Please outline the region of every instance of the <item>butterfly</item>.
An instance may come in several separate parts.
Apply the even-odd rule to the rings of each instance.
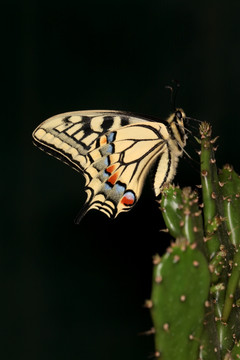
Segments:
[[[164,184],[170,183],[174,178],[179,159],[183,153],[187,138],[184,123],[186,116],[182,109],[178,108],[164,121],[123,111],[105,110],[95,110],[68,112],[51,117],[38,126],[33,133],[33,141],[40,149],[61,160],[83,174],[85,178],[85,190],[87,194],[87,199],[83,208],[74,222],[78,223],[90,208],[99,210],[111,218],[115,218],[119,213],[129,211],[136,203],[140,197],[145,179],[151,168],[156,163],[156,169],[153,186],[156,197],[159,197]]]

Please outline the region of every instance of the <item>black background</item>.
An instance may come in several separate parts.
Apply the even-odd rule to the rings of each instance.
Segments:
[[[3,100],[1,121],[2,163],[2,187],[1,288],[0,351],[2,359],[39,359],[98,360],[146,359],[154,350],[152,338],[137,335],[152,326],[148,311],[142,307],[144,300],[150,296],[151,286],[152,254],[163,251],[169,243],[169,237],[159,231],[164,226],[153,194],[150,175],[139,203],[129,214],[122,214],[113,222],[99,212],[90,211],[79,226],[73,225],[73,219],[85,201],[83,177],[58,161],[44,154],[32,145],[31,133],[38,124],[52,115],[67,111],[91,109],[119,109],[154,115],[164,119],[171,110],[169,92],[164,89],[174,78],[182,84],[177,99],[177,105],[183,107],[187,115],[212,122],[214,135],[220,135],[217,157],[219,166],[230,161],[239,172],[239,104],[240,58],[239,1],[186,1],[170,0],[73,1],[25,1],[18,2],[3,2],[1,8],[3,74],[2,79]],[[182,159],[175,181],[182,186],[199,184],[199,173]],[[195,151],[197,144],[189,140],[188,151],[198,160]]]

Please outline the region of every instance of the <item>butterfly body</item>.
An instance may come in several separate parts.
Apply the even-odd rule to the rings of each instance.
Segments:
[[[34,142],[39,148],[60,159],[78,171],[83,172],[86,180],[86,188],[87,198],[86,203],[77,221],[90,209],[97,209],[103,212],[109,217],[114,218],[121,212],[130,210],[140,197],[145,178],[153,164],[158,160],[157,170],[155,175],[154,184],[155,196],[159,195],[164,184],[172,181],[176,171],[178,160],[186,143],[186,136],[183,122],[185,115],[181,109],[177,109],[167,120],[160,122],[156,119],[119,111],[106,110],[84,111],[74,112],[57,115],[43,122],[33,133]]]

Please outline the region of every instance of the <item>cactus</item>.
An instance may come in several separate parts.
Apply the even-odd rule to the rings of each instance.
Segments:
[[[156,254],[153,258],[153,274],[151,299],[146,303],[151,312],[155,342],[155,358],[162,360],[168,359],[181,360],[231,360],[240,359],[240,250],[240,179],[231,166],[225,165],[221,171],[217,169],[215,155],[217,138],[211,139],[211,126],[203,121],[200,126],[200,139],[197,139],[201,147],[200,153],[201,194],[188,188],[181,189],[172,185],[166,186],[163,191],[160,206],[167,229],[171,236],[176,239],[162,257]]]

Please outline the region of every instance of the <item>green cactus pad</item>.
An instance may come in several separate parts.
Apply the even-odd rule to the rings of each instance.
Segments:
[[[231,166],[225,165],[219,175],[222,196],[224,211],[224,217],[226,218],[227,228],[231,242],[234,246],[238,246],[240,242],[240,226],[239,222],[240,216],[240,178],[236,173]]]
[[[165,223],[170,233],[173,237],[178,238],[182,237],[186,238],[188,242],[192,244],[196,242],[199,244],[203,242],[202,219],[201,215],[201,211],[198,205],[198,197],[196,192],[192,191],[190,187],[186,187],[181,189],[172,185],[168,185],[164,190],[162,194],[161,205],[162,212]]]
[[[240,274],[240,248],[238,248],[235,253],[233,258],[231,275],[228,282],[227,287],[225,301],[223,311],[222,319],[223,321],[227,321],[231,312],[234,299],[238,284],[239,284]]]
[[[230,242],[234,246],[235,250],[233,255],[231,275],[228,282],[227,286],[225,302],[223,310],[223,321],[227,321],[229,316],[230,315],[235,294],[238,285],[240,274],[240,253],[239,249],[240,237],[240,226],[239,222],[240,216],[240,179],[239,177],[230,165],[226,164],[223,168],[219,175],[224,215],[224,218],[226,222],[227,230]]]
[[[224,246],[222,246],[221,245],[220,250],[214,257],[211,261],[209,265],[209,267],[211,274],[211,280],[212,284],[215,284],[217,282],[219,282],[219,279],[223,269],[223,267],[225,264],[226,255],[226,251],[224,248]]]
[[[233,348],[231,352],[232,353],[227,354],[224,360],[236,360],[240,359],[240,341],[236,343]]]
[[[202,193],[204,208],[203,207],[204,217],[204,221],[205,235],[207,240],[207,246],[210,259],[219,251],[220,243],[217,234],[212,232],[211,225],[209,230],[209,224],[215,223],[214,222],[215,217],[219,215],[217,206],[216,197],[218,196],[219,190],[218,192],[219,187],[218,180],[216,163],[215,162],[213,145],[216,140],[217,139],[211,140],[212,128],[208,123],[204,122],[200,125],[201,145],[201,153],[200,157],[201,163],[201,173]]]
[[[183,236],[182,219],[183,221],[181,208],[182,202],[182,195],[181,197],[182,190],[178,187],[173,186],[175,185],[170,185],[165,187],[162,193],[161,204],[161,208],[163,217],[166,225],[171,235],[172,236],[176,238],[177,237]]]
[[[210,280],[210,276],[207,263],[203,254],[194,246],[187,244],[185,240],[170,248],[168,252],[159,260],[154,262],[152,297],[152,306],[151,313],[155,330],[155,349],[159,359],[164,360],[174,359],[175,360],[192,360],[198,358],[199,350],[201,343],[200,338],[203,328],[205,305],[208,295]]]

